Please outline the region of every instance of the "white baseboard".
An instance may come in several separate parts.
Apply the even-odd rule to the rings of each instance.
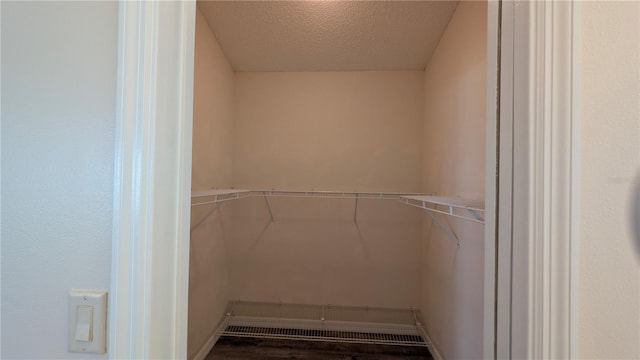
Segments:
[[[444,360],[444,359],[438,351],[435,345],[424,328],[423,326],[420,326],[421,331],[424,338],[426,340],[427,346],[434,360]]]
[[[209,353],[211,351],[215,344],[218,340],[220,336],[218,332],[216,331],[207,341],[203,346],[200,351],[196,354],[192,360],[204,360]]]
[[[433,343],[429,340],[428,339],[429,343],[428,348],[434,360],[444,360]]]
[[[200,350],[191,360],[204,360],[221,336],[222,332],[221,330],[225,329],[229,317],[225,316],[218,327],[211,336],[205,343]]]

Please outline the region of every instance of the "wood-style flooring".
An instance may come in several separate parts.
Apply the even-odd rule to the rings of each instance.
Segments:
[[[294,359],[317,360],[427,360],[433,359],[427,348],[383,345],[372,345],[337,343],[308,341],[258,339],[252,338],[221,337],[206,358],[206,360],[271,360]]]

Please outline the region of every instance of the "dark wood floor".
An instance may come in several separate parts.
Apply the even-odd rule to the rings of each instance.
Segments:
[[[270,360],[293,359],[318,360],[427,360],[433,359],[427,349],[423,347],[414,347],[379,345],[369,345],[303,341],[258,339],[250,338],[221,337],[205,360]]]

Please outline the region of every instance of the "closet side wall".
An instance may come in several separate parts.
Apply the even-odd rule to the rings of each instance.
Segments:
[[[486,2],[467,1],[460,2],[425,72],[424,154],[423,159],[423,191],[446,196],[457,196],[475,199],[484,199],[485,159],[486,59]],[[431,221],[425,222],[423,248],[422,310],[428,333],[444,358],[451,359],[477,358],[482,353],[483,325],[483,285],[484,229],[482,225],[450,217],[443,217],[460,239],[460,248],[456,248],[456,243]]]
[[[200,11],[196,14],[193,141],[192,190],[201,190],[231,187],[232,173],[233,96],[234,78],[232,69]],[[226,233],[231,227],[231,219],[224,205],[210,216],[206,217],[214,208],[215,204],[192,207],[191,219],[192,227],[191,235],[188,334],[188,358],[193,358],[213,335],[215,328],[224,314],[228,297],[228,273],[224,240]]]
[[[230,188],[232,184],[232,171],[234,92],[234,72],[202,14],[198,8],[196,18],[194,88],[192,174],[192,190],[208,190],[214,187],[219,188]]]

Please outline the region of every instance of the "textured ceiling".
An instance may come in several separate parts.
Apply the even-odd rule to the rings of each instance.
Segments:
[[[420,70],[424,69],[456,6],[458,1],[198,1],[198,5],[235,71],[336,71],[359,70]]]

